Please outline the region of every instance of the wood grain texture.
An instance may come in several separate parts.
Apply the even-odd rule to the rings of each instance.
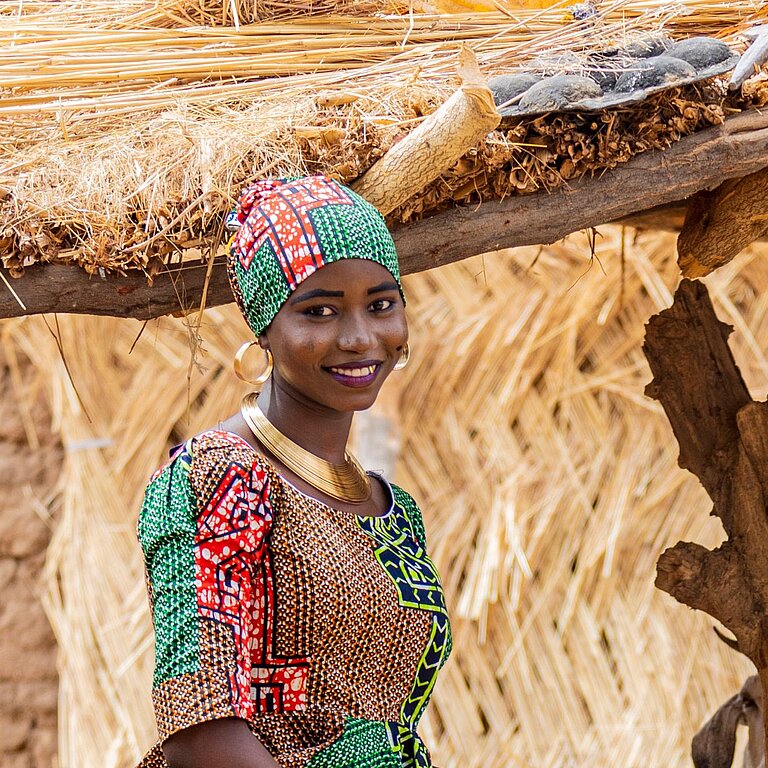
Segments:
[[[352,184],[352,188],[386,215],[455,165],[457,161],[499,125],[501,118],[494,103],[493,95],[480,71],[474,54],[467,48],[462,48],[459,57],[463,85],[419,126],[398,142],[361,177]]]
[[[768,233],[768,167],[741,178],[728,180],[712,192],[706,190],[698,193],[691,200],[678,242],[678,262],[685,277],[703,277],[729,262],[745,248]],[[766,149],[766,165],[768,166],[768,149]]]
[[[61,312],[147,319],[169,314],[183,313],[199,308],[209,265],[196,262],[182,266],[173,266],[155,276],[150,286],[144,273],[134,272],[124,276],[107,276],[89,275],[79,267],[66,265],[45,265],[30,267],[20,279],[11,278],[6,270],[0,270],[26,308],[22,307],[0,279],[0,317],[13,317],[31,314]],[[234,301],[229,285],[223,256],[214,261],[207,292],[206,303],[210,307]]]
[[[552,243],[573,232],[622,219],[682,199],[702,190],[715,188],[727,179],[743,177],[765,167],[768,142],[768,113],[744,112],[715,127],[681,140],[666,151],[645,153],[602,176],[582,179],[566,188],[449,210],[418,222],[392,229],[404,274],[426,270],[479,254],[517,246]],[[207,267],[194,265],[171,269],[156,277],[151,289],[142,275],[96,279],[75,266],[30,266],[23,277],[11,283],[27,308],[23,310],[5,286],[0,283],[0,318],[46,312],[74,312],[142,318],[154,317],[199,306]],[[213,306],[231,301],[222,258],[214,266],[206,305]]]
[[[693,542],[680,542],[663,552],[658,561],[656,585],[687,606],[704,611],[727,627],[736,639],[735,647],[755,664],[765,690],[768,683],[768,516],[765,509],[768,498],[768,402],[753,402],[726,341],[732,329],[718,320],[704,284],[684,279],[677,291],[672,307],[650,318],[643,349],[655,377],[645,392],[662,404],[680,447],[679,465],[695,473],[715,505],[713,511],[721,520],[728,539],[713,551]]]
[[[646,230],[676,232],[681,232],[691,203],[697,197],[695,195],[687,200],[682,200],[662,205],[617,219],[614,223],[630,227],[642,231]],[[765,242],[768,238],[768,233],[757,238],[756,242]]]

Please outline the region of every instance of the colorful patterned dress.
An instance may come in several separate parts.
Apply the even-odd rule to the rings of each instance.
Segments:
[[[143,549],[156,638],[156,664],[152,696],[161,740],[190,725],[222,717],[242,717],[282,768],[420,768],[433,765],[416,729],[437,676],[451,649],[450,627],[439,577],[426,552],[421,513],[410,495],[391,485],[391,509],[382,517],[362,517],[332,508],[300,492],[244,440],[232,433],[212,430],[185,443],[149,482],[138,524],[139,538]],[[142,768],[166,766],[159,742],[141,763]]]

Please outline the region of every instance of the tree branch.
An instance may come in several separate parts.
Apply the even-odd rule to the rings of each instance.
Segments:
[[[685,277],[702,277],[729,262],[745,248],[768,233],[768,167],[743,177],[726,181],[713,192],[707,191],[698,192],[690,201],[685,220],[678,241],[678,263]]]
[[[731,329],[717,319],[704,284],[684,280],[678,289],[672,307],[651,318],[647,326],[644,351],[655,377],[646,392],[662,404],[680,446],[680,465],[694,472],[714,502],[714,514],[720,517],[729,538],[713,552],[697,544],[681,542],[664,552],[658,560],[656,585],[690,607],[703,610],[724,624],[734,634],[739,648],[761,670],[768,668],[768,519],[765,508],[768,497],[768,404],[752,401],[726,341]]]
[[[646,387],[646,394],[662,403],[680,447],[679,465],[697,475],[715,503],[721,476],[715,461],[715,456],[738,440],[736,417],[739,410],[752,400],[726,341],[733,328],[717,320],[704,283],[685,280],[678,287],[673,305],[649,319],[643,350],[655,379]]]
[[[701,190],[714,188],[727,179],[742,177],[765,167],[768,138],[768,114],[750,110],[733,117],[724,124],[684,138],[665,151],[643,153],[615,169],[596,177],[585,178],[554,192],[511,197],[473,207],[456,208],[393,230],[404,274],[413,273],[504,248],[554,242],[573,232],[614,221],[680,200]],[[77,267],[54,265],[29,267],[23,277],[14,281],[3,271],[27,309],[23,310],[6,286],[0,284],[0,318],[54,311],[114,315],[144,319],[199,306],[207,267],[196,265],[172,268],[157,277],[150,289],[140,274],[121,277],[94,278]],[[207,300],[208,307],[231,300],[222,259],[214,264]]]

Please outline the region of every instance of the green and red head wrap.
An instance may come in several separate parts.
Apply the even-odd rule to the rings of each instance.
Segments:
[[[230,283],[237,302],[249,326],[256,336],[262,333],[297,286],[322,266],[344,259],[365,259],[377,262],[386,268],[400,285],[399,265],[394,243],[379,211],[356,193],[325,176],[311,176],[291,180],[269,179],[257,181],[243,191],[238,201],[237,214],[238,229],[231,241],[227,264]]]

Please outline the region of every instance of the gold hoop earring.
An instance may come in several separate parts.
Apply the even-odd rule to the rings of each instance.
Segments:
[[[243,372],[243,360],[246,353],[251,347],[259,343],[255,341],[250,342],[246,342],[238,349],[233,362],[233,366],[235,374],[239,379],[260,388],[267,381],[271,374],[274,366],[273,356],[269,349],[264,350],[267,362],[266,369],[254,380],[248,379]]]
[[[398,371],[404,369],[408,363],[411,354],[409,345],[407,341],[403,348],[400,358],[392,370]]]

